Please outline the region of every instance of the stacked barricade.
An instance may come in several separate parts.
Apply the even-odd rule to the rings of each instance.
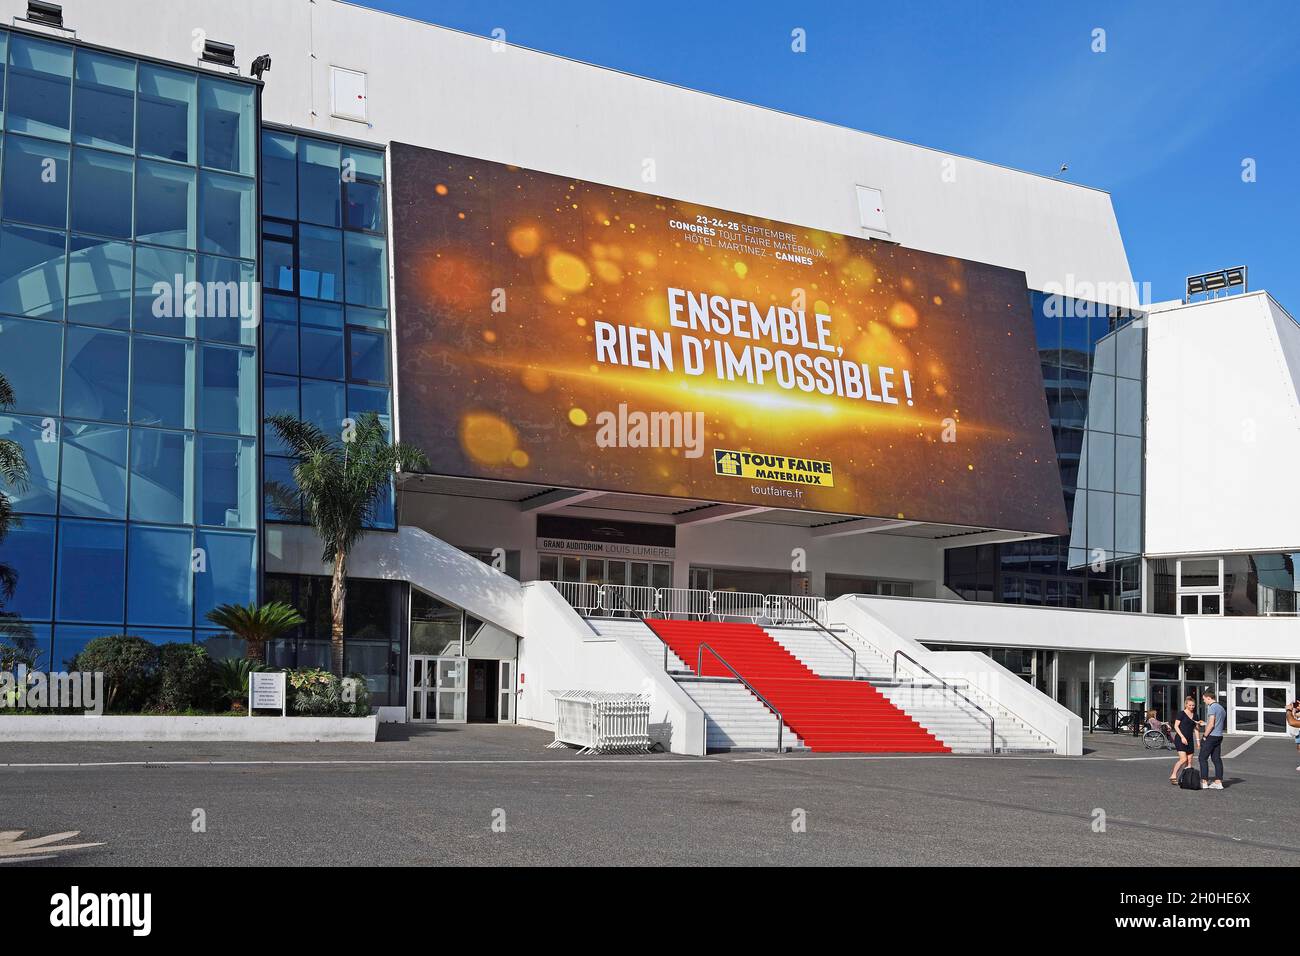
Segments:
[[[576,746],[581,754],[608,753],[648,753],[650,746],[649,729],[650,701],[648,695],[584,690],[553,691],[557,707],[554,741],[548,747],[553,748]]]

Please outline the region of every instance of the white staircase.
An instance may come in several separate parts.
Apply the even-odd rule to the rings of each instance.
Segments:
[[[740,681],[715,678],[678,678],[679,686],[698,704],[706,717],[707,751],[744,750],[774,750],[777,746],[777,729],[775,716]],[[788,727],[784,727],[780,745],[786,749],[805,749],[803,743]]]
[[[637,618],[593,616],[584,618],[594,631],[603,637],[624,637],[633,640],[647,652],[653,660],[662,664],[666,645],[650,629],[646,624]],[[668,673],[690,674],[694,672],[672,650],[667,649]]]
[[[831,677],[851,677],[854,672],[854,659],[850,650],[816,627],[766,625],[764,631],[817,675]],[[873,648],[854,638],[844,627],[833,627],[829,629],[856,652],[856,676],[873,680],[889,680],[892,676],[891,663]]]
[[[989,717],[953,691],[935,683],[907,682],[894,685],[877,685],[877,689],[897,707],[905,712],[956,753],[990,753]],[[992,715],[997,753],[1052,753],[1055,749],[1050,742],[995,704],[981,700],[978,704]]]

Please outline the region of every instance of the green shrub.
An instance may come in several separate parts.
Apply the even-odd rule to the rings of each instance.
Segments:
[[[321,716],[364,716],[370,714],[370,696],[368,687],[363,677],[355,674],[349,676],[355,700],[345,700],[344,682],[330,671],[314,668],[308,668],[289,672],[287,678],[290,711],[298,715]]]
[[[210,687],[217,701],[236,708],[246,705],[248,694],[250,672],[265,670],[264,665],[246,658],[228,658],[214,662],[211,674]]]
[[[214,663],[203,646],[190,643],[170,643],[158,647],[158,687],[155,701],[157,708],[165,712],[207,709],[214,702],[213,679]]]
[[[155,698],[158,679],[158,647],[141,638],[125,635],[113,635],[93,639],[88,642],[72,663],[73,669],[85,672],[103,672],[106,690],[105,709],[111,711],[139,712]]]

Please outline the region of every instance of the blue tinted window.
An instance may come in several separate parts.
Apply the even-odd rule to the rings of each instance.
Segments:
[[[251,345],[256,343],[256,300],[255,271],[252,263],[202,256],[199,260],[199,279],[204,298],[201,308],[198,329],[201,338]]]
[[[57,415],[59,411],[59,397],[61,377],[63,326],[49,322],[17,319],[0,316],[0,371],[13,388],[15,401],[12,411],[40,415]]]
[[[256,600],[258,559],[255,534],[224,531],[199,531],[196,536],[196,546],[204,551],[207,569],[195,575],[195,621],[203,621],[208,611],[222,604],[230,603],[247,604]]]
[[[341,279],[343,264],[342,233],[337,230],[302,224],[299,229],[298,258],[298,287],[300,296],[333,301],[341,301],[343,292]]]
[[[1061,365],[1081,369],[1088,369],[1091,346],[1088,330],[1087,304],[1077,300],[1063,299],[1061,307],[1064,313],[1061,319],[1062,337]]]
[[[124,618],[125,568],[125,524],[98,521],[62,520],[59,527],[57,617],[62,620],[100,623],[120,627]],[[56,653],[60,650],[56,632]]]
[[[269,417],[284,414],[300,417],[298,379],[274,375],[265,375],[263,381],[263,394],[264,416]],[[272,426],[264,425],[264,450],[270,454],[287,454],[288,450]]]
[[[76,57],[73,132],[74,142],[97,147],[129,151],[133,148],[136,75],[136,66],[133,60],[81,49]]]
[[[186,163],[194,162],[196,131],[195,113],[196,79],[192,74],[141,63],[139,71],[138,128],[138,148],[141,155],[161,158]]]
[[[345,387],[342,383],[302,380],[301,385],[302,419],[312,423],[328,435],[337,436],[341,434],[342,422],[346,416],[345,401]]]
[[[70,417],[109,421],[127,421],[127,373],[129,337],[123,334],[70,326],[67,331],[64,360],[63,414]]]
[[[3,211],[5,219],[62,229],[67,228],[68,198],[68,167],[69,149],[65,145],[9,135],[5,140],[3,183]]]
[[[186,285],[196,280],[196,258],[192,253],[137,245],[135,253],[133,325],[136,330],[157,332],[170,335],[193,336],[195,329],[195,309],[186,290]]]
[[[262,248],[263,288],[293,293],[295,289],[294,282],[293,242],[269,236],[264,236]]]
[[[348,416],[356,420],[369,411],[378,415],[391,441],[390,393],[388,389],[366,386],[351,385],[348,389]]]
[[[21,315],[62,319],[64,312],[67,234],[7,225],[0,229],[0,312]]]
[[[191,624],[193,612],[192,535],[188,530],[132,526],[129,533],[128,552],[129,563],[127,605],[127,620],[133,624],[164,626],[181,626]]]
[[[28,468],[28,479],[25,489],[6,488],[5,492],[16,512],[52,514],[56,512],[58,484],[58,454],[57,427],[46,427],[41,418],[7,415],[0,415],[0,437],[16,442],[23,452]],[[49,436],[57,439],[49,442]]]
[[[296,463],[292,459],[268,457],[264,460],[264,497],[265,511],[267,519],[293,522],[300,522],[302,518],[302,509],[301,500],[297,496],[297,486],[292,474]]]
[[[136,236],[139,241],[193,249],[197,241],[195,174],[193,170],[166,164],[141,161],[137,165],[136,194]]]
[[[350,182],[344,184],[345,206],[344,204],[345,224],[348,228],[379,232],[384,230],[383,209],[383,189],[380,184],[365,182]]]
[[[355,233],[346,233],[346,252],[347,302],[350,304],[380,309],[387,309],[387,262],[385,241],[377,237]]]
[[[301,374],[305,376],[340,380],[344,377],[344,365],[343,334],[339,331],[305,325],[301,326]]]
[[[17,580],[13,595],[7,601],[0,593],[0,602],[5,610],[28,620],[51,620],[53,603],[55,519],[26,516],[21,523],[12,525],[3,540],[4,562],[16,572]]]
[[[337,228],[341,224],[340,207],[341,159],[340,149],[338,145],[302,138],[298,144],[298,168],[299,218],[304,221]]]
[[[254,88],[246,84],[202,76],[199,87],[199,125],[200,165],[249,175],[253,174],[255,123],[255,101]]]
[[[182,428],[193,428],[193,392],[194,370],[193,346],[184,340],[153,338],[137,335],[132,343],[132,377],[131,422],[138,424]]]
[[[256,429],[257,398],[256,393],[256,357],[253,351],[205,345],[201,348],[200,371],[199,417],[198,424],[199,430],[246,434],[254,434]]]
[[[295,220],[297,216],[297,173],[296,136],[266,130],[262,136],[262,193],[263,215]]]
[[[67,286],[67,321],[84,324],[125,329],[129,324],[131,301],[132,247],[129,243],[73,235],[70,240]]]
[[[253,180],[217,173],[203,172],[200,176],[199,215],[199,247],[201,251],[232,257],[254,258],[256,225],[255,212],[255,184]]]
[[[384,178],[384,153],[351,146],[344,146],[342,151],[345,168],[349,169],[357,181],[375,183],[382,182]]]
[[[0,63],[8,63],[8,33],[0,30]],[[0,119],[3,119],[3,99],[5,83],[4,78],[5,70],[0,69]]]
[[[77,231],[129,239],[132,234],[132,197],[134,161],[128,157],[79,147],[74,151],[72,181],[72,228]]]
[[[9,45],[9,68],[7,80],[8,87],[5,120],[8,129],[54,139],[68,140],[73,50],[68,46],[14,34]]]
[[[63,433],[59,514],[64,516],[97,517],[121,519],[126,517],[127,476],[127,431],[125,427],[65,421],[62,426]]]
[[[346,311],[348,324],[363,326],[381,330],[388,329],[388,316],[385,310],[370,309],[354,306],[349,306]]]
[[[256,523],[257,465],[254,440],[206,436],[200,438],[199,473],[199,522],[205,525],[229,528],[254,528]]]
[[[190,490],[193,486],[193,459],[192,436],[186,433],[141,428],[133,430],[131,437],[131,472],[129,517],[134,521],[174,524],[190,524],[192,512]]]
[[[267,372],[294,375],[299,374],[298,347],[298,326],[296,322],[289,323],[267,320],[263,327],[263,363]]]
[[[118,634],[122,631],[120,618],[115,624],[92,626],[76,626],[60,624],[54,628],[52,659],[51,669],[71,671],[76,669],[76,658],[90,641],[96,638]]]
[[[302,300],[300,304],[300,312],[302,324],[337,329],[343,329],[343,311],[341,307],[327,302],[321,302]]]
[[[388,352],[387,339],[385,335],[357,329],[349,329],[349,380],[381,384],[388,383]]]

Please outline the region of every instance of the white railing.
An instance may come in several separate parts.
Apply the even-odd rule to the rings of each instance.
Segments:
[[[645,695],[582,690],[555,691],[557,710],[555,739],[549,747],[577,746],[582,753],[647,753],[650,745],[649,730],[650,698]]]
[[[755,623],[804,625],[827,624],[826,602],[824,598],[807,595],[777,595],[754,592],[721,591],[681,588],[657,588],[635,585],[598,585],[586,582],[550,581],[568,603],[581,613],[592,615],[626,616],[634,612],[642,616],[696,620],[745,620]]]

